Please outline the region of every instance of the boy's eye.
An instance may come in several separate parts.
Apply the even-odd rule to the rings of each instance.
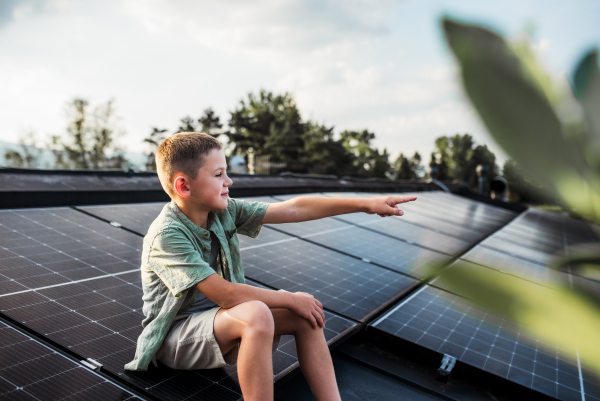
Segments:
[[[220,173],[215,176],[217,177],[221,177],[222,175],[222,173]]]

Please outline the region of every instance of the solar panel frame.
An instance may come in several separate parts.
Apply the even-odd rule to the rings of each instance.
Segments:
[[[77,206],[74,208],[106,221],[117,223],[126,228],[142,236],[145,236],[151,224],[156,218],[167,203],[163,202],[154,202],[150,203],[131,204],[109,205]]]
[[[101,276],[111,276],[138,269],[142,245],[141,237],[125,232],[79,212],[68,208],[20,210],[0,210],[0,225],[5,233],[11,233],[19,242],[12,241],[4,235],[0,247],[0,280],[3,284],[0,294],[4,294],[50,286],[60,285]]]
[[[551,285],[556,283],[559,277],[558,273],[539,264],[528,261],[524,259],[512,256],[507,253],[501,252],[494,249],[481,246],[477,246],[465,254],[461,256],[462,260],[478,264],[505,273],[524,279],[545,285]]]
[[[581,400],[581,390],[579,376],[579,366],[571,361],[576,361],[576,350],[552,349],[540,342],[536,336],[524,332],[522,328],[509,321],[491,314],[476,304],[463,298],[429,286],[424,286],[375,322],[370,325],[377,329],[442,354],[447,354],[456,357],[459,361],[559,399],[569,400],[578,396]]]
[[[94,372],[26,334],[8,325],[0,319],[0,397],[14,399],[59,399],[67,400],[71,399],[112,400],[135,400],[139,398],[130,392]]]

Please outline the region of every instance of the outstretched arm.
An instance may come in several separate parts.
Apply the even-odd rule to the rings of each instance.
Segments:
[[[417,198],[413,196],[403,197],[387,197],[359,199],[314,197],[307,196],[295,198],[284,202],[270,204],[267,209],[262,221],[263,224],[273,224],[308,221],[342,214],[360,212],[364,212],[370,214],[377,214],[383,217],[395,215],[399,216],[404,215],[402,211],[395,206],[399,204],[416,200]]]

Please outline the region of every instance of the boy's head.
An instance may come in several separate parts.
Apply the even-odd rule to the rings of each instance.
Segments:
[[[222,147],[218,140],[207,134],[191,132],[182,132],[174,135],[166,139],[159,147],[156,154],[156,162],[159,179],[163,188],[172,199],[176,199],[178,195],[185,198],[189,197],[188,192],[182,193],[182,185],[188,189],[193,189],[193,182],[201,177],[197,177],[208,159],[212,162],[211,167],[226,169],[224,163],[225,159],[222,153]],[[229,186],[232,182],[226,177],[226,173],[215,172],[215,176],[221,174],[229,180],[229,184],[224,185]],[[213,172],[207,173],[207,177],[213,177]]]

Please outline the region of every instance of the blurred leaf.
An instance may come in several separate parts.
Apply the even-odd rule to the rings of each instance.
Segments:
[[[460,63],[463,83],[466,91],[488,130],[502,148],[523,167],[525,171],[545,188],[552,197],[588,219],[600,221],[600,182],[597,176],[591,172],[583,158],[583,149],[578,149],[573,142],[566,139],[560,121],[549,102],[547,93],[540,86],[533,67],[523,65],[501,37],[487,29],[477,26],[463,24],[444,18],[443,26],[448,43]]]
[[[577,68],[574,77],[573,87],[575,96],[580,102],[586,114],[590,125],[590,131],[595,137],[600,138],[600,71],[598,65],[598,51],[592,51],[586,55]]]
[[[491,312],[521,326],[529,336],[566,351],[571,358],[576,359],[575,351],[578,350],[583,364],[600,372],[600,348],[597,341],[600,336],[600,307],[583,296],[566,287],[550,288],[485,268],[473,268],[467,263],[458,261],[440,275],[434,284],[443,283],[443,288],[480,304]]]
[[[560,101],[562,96],[559,89],[557,88],[552,79],[545,71],[536,58],[528,41],[525,40],[512,45],[511,48],[514,53],[519,59],[523,69],[524,75],[530,79],[543,93],[551,105],[557,105]]]
[[[584,158],[595,171],[600,171],[600,71],[598,67],[598,51],[591,51],[582,60],[576,70],[573,81],[573,91],[583,110],[586,118],[587,130]]]

